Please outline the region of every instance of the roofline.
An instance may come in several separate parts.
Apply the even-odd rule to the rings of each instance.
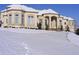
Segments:
[[[19,10],[15,9],[12,9],[8,10],[2,12],[13,11],[19,11],[28,12],[35,13],[39,13],[36,11],[29,11]]]
[[[50,13],[45,13],[43,14],[37,14],[40,15],[51,14],[59,15],[60,14]]]

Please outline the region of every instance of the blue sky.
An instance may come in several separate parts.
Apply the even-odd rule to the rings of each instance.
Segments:
[[[68,16],[69,16],[75,19],[77,23],[78,26],[79,24],[79,4],[26,4],[27,6],[32,7],[36,9],[49,9],[49,8],[54,10],[61,14],[61,15]],[[2,9],[6,9],[4,8],[9,4],[0,4],[0,12]]]

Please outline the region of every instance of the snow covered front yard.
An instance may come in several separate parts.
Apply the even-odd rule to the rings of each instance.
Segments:
[[[68,33],[68,39],[74,44],[78,46],[79,46],[79,35],[77,35],[74,33]]]
[[[71,55],[76,54],[76,55],[79,54],[79,46],[75,45],[73,42],[74,38],[73,40],[70,40],[72,36],[71,32],[70,34],[66,32],[60,32],[52,31],[38,30],[24,29],[12,29],[10,28],[6,29],[8,28],[3,29],[5,28],[0,28],[0,54],[3,55],[60,55],[64,54],[65,55],[70,54],[68,55],[73,54]],[[69,37],[70,39],[67,38]],[[78,40],[77,41],[78,43]],[[76,44],[76,41],[75,42]]]

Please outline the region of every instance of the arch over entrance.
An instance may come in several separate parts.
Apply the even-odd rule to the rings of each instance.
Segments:
[[[52,16],[51,19],[51,29],[53,30],[57,30],[57,17],[56,16]]]

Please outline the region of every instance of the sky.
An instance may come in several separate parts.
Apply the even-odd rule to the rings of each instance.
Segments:
[[[25,4],[25,5],[39,10],[46,9],[52,9],[56,11],[57,12],[62,15],[71,17],[75,19],[78,26],[79,26],[79,4]],[[0,4],[0,11],[4,9],[6,9],[4,8],[10,4]]]

